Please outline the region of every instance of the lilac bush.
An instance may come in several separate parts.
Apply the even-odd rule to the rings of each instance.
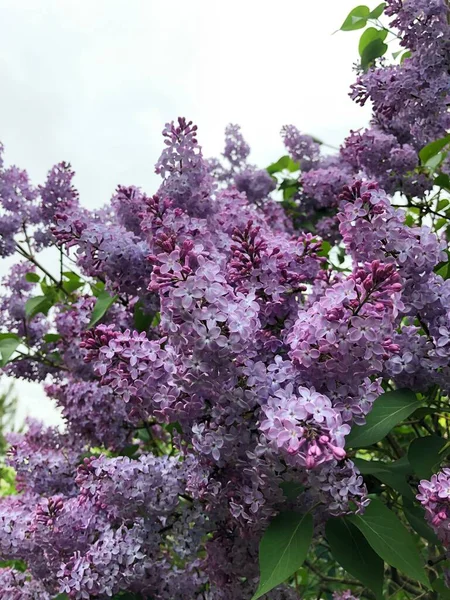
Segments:
[[[280,131],[288,154],[264,170],[249,162],[250,149],[238,125],[228,125],[221,159],[204,158],[196,125],[182,117],[163,128],[163,150],[155,168],[162,184],[153,196],[133,186],[119,186],[107,206],[90,212],[80,202],[71,165],[63,162],[52,168],[44,184],[33,187],[26,172],[0,162],[0,256],[17,258],[3,281],[0,300],[0,351],[2,371],[8,376],[41,383],[63,412],[64,431],[30,420],[24,433],[10,433],[7,463],[16,473],[16,493],[0,498],[0,599],[255,600],[264,595],[271,600],[381,598],[439,597],[445,576],[450,545],[450,470],[444,466],[449,449],[450,315],[448,125],[450,37],[449,6],[445,0],[389,0],[373,10],[359,6],[345,20],[342,30],[366,28],[360,43],[361,64],[350,96],[359,103],[372,102],[373,120],[365,131],[352,131],[335,154],[325,154],[322,143],[288,124]],[[387,28],[398,38],[403,54],[385,58]],[[56,263],[48,270],[38,253],[51,246]]]

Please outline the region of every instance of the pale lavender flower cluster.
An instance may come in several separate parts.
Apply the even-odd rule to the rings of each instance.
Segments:
[[[439,472],[432,476],[430,480],[421,480],[418,489],[419,493],[416,497],[421,503],[425,510],[426,519],[434,530],[446,549],[450,549],[450,469],[444,468]]]
[[[306,172],[314,168],[318,165],[320,156],[320,144],[315,141],[311,136],[303,134],[293,125],[284,125],[281,131],[281,135],[285,146],[293,160],[298,163],[302,172]]]
[[[333,593],[333,600],[359,600],[359,598],[353,594],[351,590],[345,590],[345,591]]]
[[[350,431],[350,426],[342,424],[342,420],[339,412],[333,409],[331,401],[311,388],[298,387],[294,392],[293,384],[288,384],[286,388],[278,390],[268,401],[263,408],[264,418],[260,425],[260,429],[264,432],[267,439],[274,443],[276,448],[285,452],[290,458],[289,462],[296,466],[305,467],[310,470],[323,463],[336,459],[340,460],[345,457],[344,443],[345,437]]]
[[[266,203],[271,203],[270,198],[270,194],[276,187],[276,183],[273,178],[269,175],[265,169],[260,169],[246,161],[250,153],[250,147],[243,137],[240,126],[231,124],[225,129],[225,148],[222,155],[225,160],[225,165],[215,159],[209,160],[209,169],[214,178],[220,182],[224,182],[229,185],[233,184],[238,191],[244,193],[249,202],[262,206]]]
[[[77,438],[60,433],[54,428],[44,429],[42,423],[32,420],[27,420],[28,430],[25,435],[14,434],[7,434],[10,447],[7,460],[9,465],[13,467],[17,474],[17,488],[38,494],[48,494],[65,493],[70,494],[73,488],[73,473],[83,449]]]
[[[448,20],[449,8],[446,0],[411,0],[407,2],[393,0],[388,3],[386,13],[394,17],[392,24],[400,30],[402,45],[411,51],[411,56],[400,65],[371,69],[365,74],[360,76],[352,89],[352,98],[363,105],[369,98],[373,104],[374,116],[374,123],[383,130],[396,136],[400,144],[408,143],[418,150],[430,142],[445,135],[450,123],[448,108],[450,77],[448,73],[450,25]]]
[[[32,578],[29,573],[25,573],[12,568],[0,568],[0,600],[51,600],[51,596],[40,582]]]
[[[62,592],[72,600],[106,598],[125,592],[159,600],[249,600],[258,584],[258,549],[263,531],[274,516],[286,508],[311,512],[318,532],[327,518],[364,510],[368,503],[366,486],[354,463],[347,457],[346,439],[353,426],[363,424],[376,398],[383,392],[383,378],[417,391],[435,383],[448,393],[450,377],[450,283],[435,273],[436,265],[447,259],[445,245],[429,228],[409,226],[378,184],[357,180],[374,175],[387,190],[424,195],[429,182],[416,172],[420,144],[442,134],[448,120],[441,86],[449,84],[443,65],[448,46],[447,9],[437,0],[429,11],[422,0],[401,3],[391,0],[387,6],[413,55],[398,67],[370,69],[354,88],[355,97],[374,101],[376,128],[351,135],[337,157],[320,156],[318,142],[287,125],[282,133],[288,152],[302,167],[295,194],[281,204],[270,197],[275,179],[247,162],[250,150],[237,125],[226,128],[225,165],[205,161],[197,139],[197,127],[182,117],[164,128],[165,147],[155,169],[163,180],[157,194],[149,197],[136,187],[118,187],[109,205],[93,213],[80,206],[70,167],[64,162],[52,169],[44,186],[34,189],[22,170],[0,166],[0,252],[4,257],[17,249],[23,259],[50,243],[76,263],[97,293],[105,288],[115,300],[95,327],[91,327],[98,300],[86,295],[89,286],[64,292],[61,282],[53,281],[55,300],[48,315],[27,316],[24,304],[38,294],[31,273],[40,272],[37,258],[13,266],[0,297],[1,328],[19,335],[31,354],[26,358],[17,353],[5,372],[46,382],[46,391],[61,407],[68,428],[63,432],[30,423],[28,433],[11,435],[8,462],[16,469],[19,495],[0,499],[0,559],[26,561],[26,573],[0,569],[0,581],[12,599],[51,598]],[[419,487],[431,525],[447,540],[447,505],[450,474],[446,469]],[[352,269],[335,269],[318,234],[336,241],[338,229]],[[269,593],[271,600],[292,600],[296,593],[288,584]],[[283,484],[303,487],[295,500],[284,495]],[[354,600],[348,590],[334,597]]]
[[[341,149],[341,155],[353,166],[356,171],[362,171],[370,178],[374,178],[385,191],[390,194],[400,191],[409,196],[421,197],[432,188],[432,182],[425,174],[416,172],[419,162],[419,158],[416,150],[409,144],[399,144],[395,136],[374,127],[362,132],[352,132]]]
[[[384,259],[392,265],[396,264],[403,288],[402,305],[398,306],[399,315],[408,317],[402,320],[398,331],[392,333],[393,344],[398,346],[399,352],[389,358],[385,365],[387,373],[402,385],[419,389],[434,382],[447,390],[450,371],[448,363],[450,316],[450,283],[432,271],[438,263],[446,259],[445,241],[441,240],[425,226],[412,228],[405,224],[403,211],[393,208],[384,192],[373,184],[347,188],[342,195],[342,211],[339,216],[341,233],[349,251],[355,260]],[[416,325],[418,319],[420,327]]]

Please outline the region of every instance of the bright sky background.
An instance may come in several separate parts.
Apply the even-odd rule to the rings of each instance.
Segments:
[[[370,113],[351,102],[347,92],[355,77],[351,67],[357,58],[358,32],[331,34],[339,27],[357,0],[226,0],[0,0],[0,137],[6,149],[6,161],[28,169],[34,183],[42,182],[50,166],[62,160],[70,161],[77,173],[75,182],[85,205],[98,206],[107,201],[117,184],[140,185],[149,193],[155,192],[159,182],[152,170],[161,150],[161,131],[165,122],[183,115],[199,125],[199,140],[206,156],[218,155],[223,149],[223,131],[228,122],[239,123],[252,149],[251,161],[265,167],[284,153],[279,134],[282,125],[290,123],[330,144],[338,145],[350,130],[366,126]],[[15,386],[20,396],[20,419],[27,413],[57,423],[58,416],[38,385],[20,383]]]

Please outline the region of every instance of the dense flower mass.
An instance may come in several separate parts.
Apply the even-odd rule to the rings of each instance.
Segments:
[[[0,359],[5,374],[44,383],[47,395],[56,401],[67,424],[63,432],[29,420],[26,432],[10,434],[7,464],[15,469],[18,494],[0,498],[0,561],[11,561],[0,566],[0,600],[56,599],[250,600],[258,586],[258,548],[270,522],[285,511],[312,516],[316,550],[330,520],[362,518],[370,503],[361,457],[348,445],[349,436],[365,423],[382,392],[408,387],[437,411],[450,394],[450,286],[447,241],[437,219],[448,204],[433,195],[434,173],[419,161],[420,148],[445,135],[449,126],[449,10],[444,0],[388,0],[386,11],[410,55],[399,65],[373,63],[351,88],[354,100],[373,103],[373,123],[366,131],[351,132],[336,155],[323,155],[320,142],[287,124],[281,131],[288,154],[279,169],[260,169],[248,162],[250,148],[237,125],[227,126],[222,160],[205,160],[197,135],[197,126],[183,118],[164,126],[164,149],[155,167],[163,182],[152,197],[135,187],[119,186],[107,206],[91,212],[81,205],[70,164],[61,163],[52,168],[44,185],[33,187],[25,171],[4,165],[0,152],[0,256],[20,258],[4,277],[0,299]],[[426,517],[446,549],[450,549],[450,470],[445,468],[418,486]],[[293,600],[309,589],[296,578],[267,593],[270,600]],[[323,577],[319,593],[338,600],[356,600],[352,590],[330,591],[326,584],[340,579],[329,573]],[[57,275],[43,265],[38,252],[52,246],[58,263]],[[404,453],[391,438],[385,457],[402,461]],[[411,422],[429,431],[427,413]],[[372,453],[384,448],[378,439],[368,444]]]
[[[450,547],[450,469],[445,468],[437,474],[432,476],[430,481],[424,480],[420,481],[418,498],[425,509],[426,518],[438,536],[446,547]]]

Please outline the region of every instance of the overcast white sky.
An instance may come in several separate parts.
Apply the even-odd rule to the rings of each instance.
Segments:
[[[99,206],[109,198],[117,184],[138,184],[152,194],[159,184],[152,170],[161,150],[161,131],[165,122],[184,115],[199,125],[199,140],[206,156],[218,155],[223,149],[223,131],[228,122],[239,123],[252,149],[252,161],[264,167],[284,153],[278,132],[283,124],[291,123],[331,144],[338,145],[350,130],[367,125],[369,112],[352,103],[347,94],[354,75],[351,68],[357,57],[358,32],[333,34],[357,1],[349,0],[197,0],[0,0],[0,137],[6,149],[6,161],[27,168],[36,184],[43,180],[49,167],[62,160],[70,161],[77,173],[76,184],[86,205]],[[55,422],[56,415],[37,386],[20,384],[21,414],[30,413]]]

